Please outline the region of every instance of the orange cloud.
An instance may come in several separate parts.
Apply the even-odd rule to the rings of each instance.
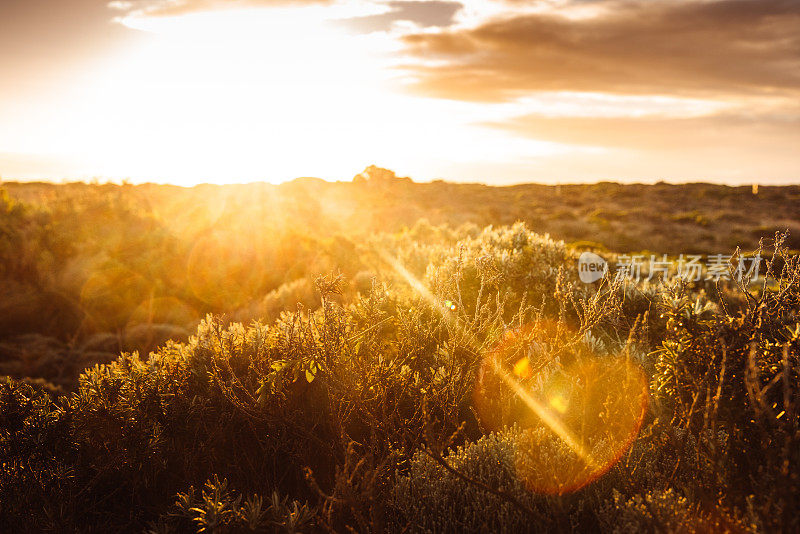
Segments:
[[[597,2],[599,9],[594,16],[575,18],[552,12],[514,15],[488,21],[473,28],[463,28],[435,33],[416,33],[403,38],[410,56],[421,61],[407,66],[415,79],[414,90],[429,96],[478,101],[504,101],[535,91],[590,91],[622,94],[727,95],[758,94],[797,94],[800,89],[800,2],[792,0],[636,0]]]

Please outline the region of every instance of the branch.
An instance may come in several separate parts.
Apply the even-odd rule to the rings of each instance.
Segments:
[[[478,480],[472,478],[460,472],[448,464],[440,455],[434,454],[427,448],[421,449],[435,461],[446,470],[462,480],[483,490],[499,497],[524,512],[540,521],[545,519],[542,515],[530,507],[521,502],[517,498],[505,491],[493,488],[486,484]]]

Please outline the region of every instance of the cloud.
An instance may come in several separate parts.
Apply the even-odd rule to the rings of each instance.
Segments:
[[[510,15],[486,21],[474,27],[412,34],[403,37],[412,61],[408,68],[415,81],[414,90],[430,96],[479,101],[504,101],[537,91],[588,91],[627,94],[711,95],[796,94],[800,91],[800,3],[796,0],[608,0],[593,3],[594,10],[590,16],[577,17],[555,11]]]
[[[753,115],[738,111],[728,111],[706,116],[682,117],[651,116],[647,117],[551,117],[539,115],[528,115],[501,122],[488,123],[487,126],[498,128],[526,137],[560,143],[611,148],[624,148],[662,152],[700,146],[713,147],[728,147],[744,145],[769,151],[775,150],[791,152],[791,147],[800,146],[800,113],[790,113],[783,115]]]
[[[386,6],[390,9],[384,13],[345,19],[341,21],[342,25],[357,33],[368,33],[376,31],[388,31],[395,22],[402,21],[411,22],[422,28],[439,27],[447,27],[453,24],[456,13],[464,7],[460,2],[432,0],[433,1],[390,1]]]
[[[389,31],[395,22],[410,22],[419,28],[446,27],[453,24],[455,15],[464,6],[460,2],[445,0],[393,0],[387,1],[337,2],[337,0],[114,0],[107,5],[112,8],[135,17],[179,16],[194,13],[245,8],[270,7],[282,8],[310,6],[314,5],[348,7],[343,12],[358,15],[340,19],[332,10],[331,15],[341,26],[355,33],[368,33],[376,31]]]
[[[732,109],[704,116],[676,117],[657,115],[638,117],[549,116],[533,114],[485,124],[520,137],[575,146],[590,147],[597,150],[577,157],[572,153],[538,159],[541,176],[574,180],[623,179],[654,179],[669,176],[687,180],[762,181],[796,182],[800,172],[800,163],[795,154],[800,142],[800,109],[795,106],[782,112],[756,113],[743,109]]]
[[[130,15],[155,17],[162,16],[177,16],[207,11],[230,9],[261,7],[286,7],[310,5],[319,5],[330,4],[334,0],[115,0],[109,3],[109,7],[125,12]]]

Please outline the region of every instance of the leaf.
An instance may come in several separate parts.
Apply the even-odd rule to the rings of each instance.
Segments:
[[[259,406],[263,406],[266,404],[268,397],[271,392],[272,386],[272,381],[269,377],[267,380],[262,381],[259,387],[256,392],[257,396],[257,402]]]
[[[309,367],[305,372],[305,376],[308,383],[312,383],[320,369],[320,367],[317,362],[313,361],[309,363]]]

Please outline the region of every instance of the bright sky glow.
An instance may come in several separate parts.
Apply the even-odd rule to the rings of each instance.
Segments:
[[[382,30],[356,32],[347,23],[362,18],[393,16],[398,5],[381,2],[358,2],[267,7],[252,4],[242,9],[194,9],[176,15],[154,14],[147,4],[113,3],[108,23],[137,33],[136,41],[77,62],[55,85],[40,84],[36,91],[0,94],[0,174],[6,177],[39,178],[102,178],[162,181],[186,184],[203,182],[282,181],[303,175],[345,180],[372,162],[420,180],[438,178],[474,181],[580,181],[596,179],[655,179],[654,166],[664,159],[660,147],[626,146],[627,138],[620,140],[613,121],[639,121],[667,136],[676,119],[709,120],[708,146],[698,142],[685,147],[686,164],[671,163],[670,179],[746,180],[763,159],[759,154],[736,150],[733,158],[718,157],[730,143],[748,144],[759,132],[756,124],[741,120],[728,136],[712,122],[751,108],[785,113],[787,95],[624,94],[599,90],[531,90],[503,100],[479,99],[424,94],[410,90],[425,69],[452,70],[457,65],[449,54],[416,55],[405,49],[404,36],[468,32],[482,24],[519,17],[560,15],[572,25],[608,16],[612,4],[563,1],[535,2],[524,8],[483,0],[465,3],[455,14],[449,28],[427,26],[421,14],[390,21]],[[798,167],[785,151],[794,138],[777,130],[794,126],[795,114],[787,121],[769,122],[767,134],[779,140],[770,148],[770,167],[761,167],[769,179],[789,181]],[[609,135],[571,137],[562,129],[550,137],[548,120],[611,120]],[[575,130],[583,130],[584,122],[575,122]]]

